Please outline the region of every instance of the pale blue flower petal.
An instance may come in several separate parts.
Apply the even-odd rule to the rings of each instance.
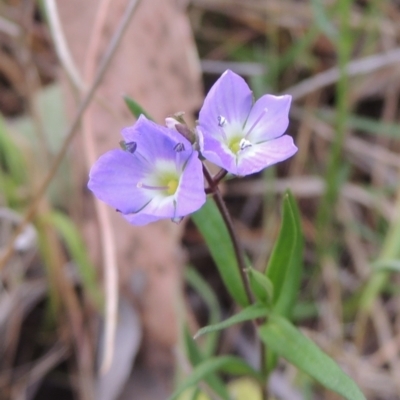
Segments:
[[[223,134],[219,125],[221,117],[225,119],[227,124],[236,124],[240,127],[243,126],[249,114],[252,104],[252,93],[243,78],[228,70],[221,76],[213,86],[207,95],[199,114],[199,125],[202,130],[208,133],[204,140],[207,141],[208,136],[220,138]]]
[[[136,214],[122,214],[122,215],[130,224],[138,226],[143,226],[148,224],[154,222],[158,221],[160,219],[158,216],[150,215],[143,213],[138,213]]]
[[[204,158],[218,166],[225,169],[229,172],[234,173],[236,170],[236,157],[223,141],[221,141],[211,136],[201,134],[203,129],[199,127],[198,130],[199,137],[201,138],[200,143],[200,151]],[[206,141],[202,138],[206,136]]]
[[[203,182],[204,178],[202,169],[202,165],[199,161],[197,152],[193,152],[192,156],[188,160],[181,178],[179,186],[176,193],[176,217],[178,218],[189,214],[199,209],[206,201],[206,196],[204,188],[204,182],[201,186],[198,182]]]
[[[175,207],[174,196],[169,196],[165,197],[159,196],[154,196],[151,200],[143,209],[141,212],[144,214],[151,215],[160,219],[169,218],[173,218],[175,215]]]
[[[136,152],[143,156],[151,165],[155,159],[170,159],[176,144],[182,143],[185,149],[188,150],[192,147],[188,140],[186,139],[175,130],[161,126],[149,120],[143,115],[141,115],[136,123],[132,127],[124,128],[121,133],[127,143],[132,142],[136,142]]]
[[[272,165],[285,160],[294,155],[298,150],[296,146],[294,145],[292,137],[287,135],[284,135],[279,138],[275,139],[251,146],[241,151],[238,160],[237,170],[236,174],[240,176],[244,176],[258,172]]]
[[[246,134],[251,130],[251,132],[246,139],[256,143],[269,140],[274,139],[283,135],[288,127],[289,121],[288,115],[291,103],[291,96],[287,95],[281,96],[265,95],[258,99],[251,110],[244,130]]]
[[[226,70],[216,82],[208,93],[204,102],[202,109],[202,113],[207,113],[215,115],[217,118],[220,114],[225,117],[229,123],[239,122],[244,123],[247,117],[253,103],[252,92],[243,78],[229,70]]]
[[[145,206],[151,199],[150,193],[138,190],[137,184],[149,171],[148,166],[141,163],[135,156],[128,152],[121,150],[111,150],[100,157],[92,167],[90,173],[88,187],[98,198],[114,208],[124,213],[136,212]]]
[[[100,157],[91,170],[88,186],[98,198],[120,211],[127,221],[136,225],[144,225],[164,218],[177,219],[195,211],[205,203],[204,181],[201,173],[202,165],[197,152],[193,150],[192,145],[176,131],[155,124],[142,116],[133,127],[124,129],[123,134],[127,150],[113,150]],[[169,182],[176,182],[177,188],[175,192],[170,193],[171,186]]]
[[[289,123],[288,117],[291,100],[291,96],[287,95],[282,96],[264,95],[253,105],[251,91],[243,79],[231,71],[226,71],[211,89],[207,96],[199,115],[198,133],[200,150],[203,157],[231,173],[235,175],[248,175],[259,171],[291,156],[297,151],[292,139],[288,137],[278,140],[285,132]]]

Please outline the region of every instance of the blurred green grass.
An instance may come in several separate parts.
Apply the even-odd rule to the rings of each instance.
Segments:
[[[295,310],[295,319],[317,330],[322,337],[331,338],[339,348],[350,344],[356,348],[355,354],[377,353],[386,342],[382,342],[382,326],[377,324],[377,303],[383,307],[386,333],[393,341],[399,326],[394,322],[400,315],[400,308],[387,309],[386,304],[398,304],[398,292],[392,290],[400,280],[396,268],[384,271],[375,269],[371,265],[397,265],[400,255],[400,217],[399,165],[396,160],[400,151],[399,88],[395,65],[351,78],[345,72],[350,61],[374,55],[397,48],[399,37],[399,7],[395,1],[365,1],[359,2],[347,0],[298,2],[269,2],[253,1],[246,4],[234,1],[230,4],[196,0],[191,11],[196,17],[196,34],[200,41],[200,57],[214,60],[216,66],[237,68],[237,63],[254,63],[263,74],[254,74],[255,66],[248,68],[247,78],[257,98],[265,93],[284,93],[306,78],[316,77],[329,68],[338,66],[340,74],[336,82],[308,94],[295,102],[292,123],[289,130],[298,145],[303,146],[289,166],[281,166],[254,179],[263,179],[266,187],[274,179],[279,181],[282,176],[294,177],[312,175],[321,177],[325,183],[323,191],[312,199],[300,199],[307,242],[306,272],[303,278],[303,291]],[[275,192],[266,190],[262,208],[264,227],[256,236],[268,249],[277,231],[276,211],[278,206]],[[349,182],[390,204],[390,215],[382,216],[375,207],[366,205],[361,201],[345,199],[343,188]],[[396,362],[389,363],[389,372],[397,376]],[[214,17],[218,22],[209,33],[205,33]],[[269,252],[252,254],[267,261]],[[386,398],[377,391],[370,398]]]

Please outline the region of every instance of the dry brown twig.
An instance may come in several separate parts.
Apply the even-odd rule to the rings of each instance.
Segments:
[[[101,362],[100,373],[103,374],[111,367],[113,356],[115,335],[116,331],[118,306],[118,269],[114,234],[107,205],[95,198],[95,207],[99,225],[104,273],[105,296],[106,300],[105,309],[105,326],[103,358]],[[111,0],[102,0],[99,5],[97,11],[94,24],[89,41],[84,70],[84,80],[87,84],[91,82],[95,73],[96,67],[96,58],[100,43],[101,32],[107,19],[107,15]],[[96,159],[95,141],[94,137],[92,119],[92,114],[90,106],[82,119],[83,136],[85,155],[88,168],[95,163]]]
[[[36,214],[38,206],[48,187],[55,175],[71,143],[77,132],[77,130],[84,113],[91,102],[96,91],[112,59],[114,54],[135,10],[139,0],[131,0],[126,7],[125,12],[113,36],[101,61],[99,67],[91,85],[81,102],[71,124],[68,128],[65,135],[65,139],[57,155],[52,163],[49,171],[39,186],[21,222],[15,230],[13,235],[10,239],[5,249],[0,255],[0,270],[3,269],[15,251],[15,241],[28,223],[33,219]]]
[[[113,348],[117,319],[118,295],[118,273],[113,231],[107,207],[102,203],[94,198],[96,212],[100,228],[101,247],[103,252],[105,291],[106,296],[105,322],[105,347],[103,353],[103,358],[101,363],[100,372],[105,373],[111,365],[113,354]],[[56,47],[61,63],[71,82],[81,93],[84,87],[92,82],[95,71],[96,56],[99,46],[99,41],[103,27],[107,18],[107,14],[111,1],[109,0],[102,0],[97,10],[94,24],[89,42],[84,71],[84,79],[82,79],[70,53],[61,25],[58,15],[56,4],[54,0],[45,0],[48,8],[50,24]],[[86,161],[88,167],[94,163],[96,159],[95,142],[93,135],[92,122],[91,115],[89,107],[82,120],[83,134]],[[134,4],[137,5],[139,1],[135,1]]]
[[[349,77],[371,73],[380,69],[392,66],[396,66],[400,61],[400,48],[396,48],[389,51],[355,60],[349,62],[346,67],[346,72]],[[307,79],[302,80],[300,83],[288,88],[284,90],[284,94],[291,94],[294,100],[297,100],[311,93],[333,84],[337,82],[340,76],[340,71],[338,67],[334,67],[315,75]]]
[[[70,53],[69,48],[64,35],[55,0],[44,0],[44,5],[46,9],[48,23],[58,59],[73,87],[80,91],[84,90],[85,86],[81,76]]]

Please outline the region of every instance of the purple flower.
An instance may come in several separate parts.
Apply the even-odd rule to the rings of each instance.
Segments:
[[[192,145],[176,131],[158,125],[141,116],[134,126],[126,128],[122,131],[125,150],[112,150],[101,156],[91,169],[88,187],[98,198],[118,210],[131,223],[135,225],[144,225],[157,220],[167,218],[177,221],[200,208],[204,203],[206,199],[202,169],[202,165],[197,152],[193,150]]]
[[[243,79],[228,69],[212,87],[208,94],[200,111],[198,130],[201,154],[208,160],[233,174],[242,176],[255,173],[267,167],[290,157],[296,153],[297,149],[289,135],[283,135],[289,124],[288,116],[291,99],[289,95],[280,96],[264,95],[253,104],[253,96],[251,90]]]

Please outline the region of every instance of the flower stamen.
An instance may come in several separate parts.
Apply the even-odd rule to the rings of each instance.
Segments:
[[[252,143],[248,140],[244,138],[242,138],[239,143],[240,150],[243,150],[247,148],[252,146]]]
[[[217,118],[218,120],[218,124],[220,127],[224,127],[227,123],[227,121],[225,117],[221,115],[220,114]]]
[[[220,114],[217,118],[218,122],[218,127],[220,128],[219,130],[224,140],[227,141],[227,137],[224,128],[225,125],[226,127],[227,122],[226,118],[221,115]]]
[[[154,185],[149,185],[142,182],[138,182],[136,186],[141,189],[153,190],[158,191],[166,191],[166,192],[168,196],[175,194],[176,191],[179,185],[179,180],[174,178],[169,180],[168,180],[166,186],[162,185],[158,186]]]
[[[125,142],[126,151],[127,151],[132,154],[136,151],[137,147],[137,143],[135,142]]]
[[[137,148],[137,143],[133,141],[134,142],[130,142],[120,141],[119,143],[122,149],[132,154],[134,154]]]
[[[167,190],[169,189],[168,185],[166,186],[161,186],[149,185],[145,184],[142,182],[138,182],[136,186],[137,186],[137,188],[152,190]]]
[[[180,142],[181,143],[177,143],[174,147],[174,149],[176,152],[180,152],[185,150],[185,148],[184,144]]]

